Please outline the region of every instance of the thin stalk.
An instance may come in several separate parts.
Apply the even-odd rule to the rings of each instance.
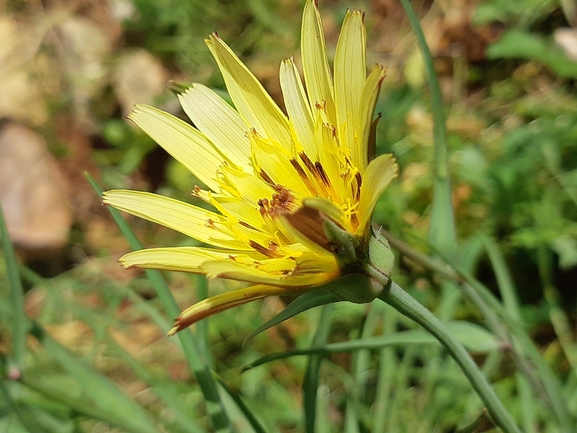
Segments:
[[[309,357],[302,387],[303,393],[303,404],[305,427],[305,431],[313,433],[315,432],[317,416],[317,403],[318,389],[319,373],[323,357],[322,355],[311,355]],[[311,347],[321,347],[325,345],[329,337],[332,321],[332,313],[334,309],[334,304],[328,304],[323,307],[318,325],[311,343]]]
[[[206,407],[211,419],[214,429],[219,432],[232,431],[232,427],[225,408],[219,394],[218,386],[212,375],[208,362],[201,349],[200,340],[189,330],[177,334],[185,355],[202,391],[206,403]],[[169,316],[175,317],[181,312],[174,297],[162,275],[159,271],[146,269],[145,273],[156,293],[164,309]],[[138,250],[143,248],[139,241],[117,209],[109,208],[110,213],[133,250]],[[95,191],[101,196],[103,190],[90,175],[86,173],[86,177]]]
[[[24,357],[26,350],[26,336],[29,326],[29,322],[24,309],[24,293],[13,246],[10,240],[5,220],[1,206],[0,207],[0,233],[2,249],[4,252],[4,259],[6,263],[6,270],[10,288],[10,301],[12,313],[12,344],[11,359],[8,366],[8,370],[17,369],[9,372],[10,377],[18,377],[24,365]]]
[[[393,281],[389,290],[384,290],[378,298],[382,300],[429,331],[445,348],[450,355],[458,364],[483,402],[495,423],[507,433],[522,433],[511,416],[468,353],[461,344],[432,313],[413,298]],[[372,276],[383,283],[387,283],[377,271]]]
[[[448,166],[448,153],[446,135],[445,115],[444,114],[442,96],[431,53],[426,41],[422,27],[411,5],[409,0],[400,0],[417,41],[422,56],[431,99],[431,110],[433,118],[434,160],[433,166],[434,178],[434,193],[432,205],[429,239],[434,246],[447,255],[452,256],[456,251],[456,240],[454,214],[452,205],[450,177]]]
[[[413,260],[431,270],[459,284],[466,295],[482,313],[494,334],[504,343],[503,347],[510,347],[518,367],[531,383],[536,392],[556,414],[560,423],[567,425],[568,417],[563,402],[560,398],[560,389],[548,365],[543,360],[520,322],[513,320],[507,313],[505,309],[488,289],[480,282],[466,272],[460,272],[441,260],[433,258],[416,250],[406,243],[381,229],[381,233],[386,237],[392,247]],[[502,321],[511,329],[512,334],[519,340],[519,347],[513,343],[511,334]],[[529,357],[538,368],[539,372],[537,375],[532,364],[526,358]]]

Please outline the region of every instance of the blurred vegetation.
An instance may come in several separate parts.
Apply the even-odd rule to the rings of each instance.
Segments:
[[[223,82],[202,38],[216,29],[280,103],[278,66],[282,58],[298,54],[302,3],[279,0],[203,1],[110,0],[105,2],[8,0],[0,13],[0,34],[6,43],[0,54],[0,118],[40,132],[63,180],[74,219],[66,245],[46,251],[16,244],[18,264],[12,263],[9,245],[4,241],[0,272],[0,360],[4,373],[0,381],[0,432],[191,432],[223,430],[248,431],[446,432],[478,422],[479,426],[464,431],[486,431],[491,427],[482,414],[482,404],[454,362],[416,326],[384,304],[356,305],[345,303],[309,310],[245,342],[250,333],[281,310],[289,300],[266,299],[205,320],[182,339],[163,337],[173,318],[170,308],[185,308],[202,297],[237,285],[180,274],[163,274],[175,299],[169,299],[159,275],[122,270],[115,261],[131,248],[82,174],[88,170],[103,187],[150,190],[189,201],[195,179],[124,118],[134,103],[149,103],[185,118],[169,87],[198,81],[224,92]],[[336,2],[325,0],[320,5],[331,53],[347,7],[366,10],[369,61],[386,65],[388,72],[376,110],[382,113],[377,136],[378,152],[395,152],[402,174],[381,199],[373,220],[399,240],[394,278],[459,334],[524,432],[571,432],[577,424],[577,88],[577,9],[570,0],[482,0],[414,2],[435,60],[444,106],[432,108],[423,61],[401,6],[394,0]],[[445,257],[428,242],[434,181],[433,110],[443,110],[447,118],[447,138],[458,247],[455,256]],[[131,218],[127,219],[143,245],[183,245],[192,241],[153,224]],[[326,345],[331,351],[282,359],[241,372],[243,366],[266,354]],[[16,268],[23,284],[21,299],[18,294]],[[478,307],[488,304],[498,321]],[[485,304],[476,302],[474,293],[483,293]]]

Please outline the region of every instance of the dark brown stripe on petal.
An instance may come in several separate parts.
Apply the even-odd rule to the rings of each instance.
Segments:
[[[327,187],[330,187],[331,185],[330,181],[325,171],[320,162],[317,161],[315,164],[315,167],[320,177],[324,183]]]
[[[267,173],[263,170],[261,170],[260,173],[261,178],[267,183],[272,186],[274,187],[276,185]]]
[[[277,258],[282,256],[272,250],[263,246],[256,242],[250,239],[249,243],[252,248],[264,255],[271,258]]]
[[[305,182],[308,181],[308,178],[305,171],[304,170],[295,158],[291,158],[290,161],[291,164],[295,169],[298,173],[299,175]]]
[[[311,194],[316,195],[317,193],[316,189],[313,185],[310,179],[307,174],[303,168],[295,158],[292,158],[290,161],[292,165],[295,169],[303,181],[305,183]]]
[[[360,172],[357,171],[355,174],[356,182],[356,191],[353,191],[353,195],[358,201],[360,198],[360,193],[362,182],[362,177],[360,173]]]
[[[238,223],[243,226],[252,230],[258,231],[258,229],[251,225],[243,221],[239,221]]]
[[[314,165],[306,153],[302,152],[298,154],[299,155],[301,159],[311,174],[315,175],[316,174],[316,170]]]

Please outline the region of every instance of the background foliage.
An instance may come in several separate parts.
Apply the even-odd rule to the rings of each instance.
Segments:
[[[53,183],[66,193],[61,204],[72,212],[65,224],[66,242],[46,249],[17,236],[6,199],[15,186],[0,182],[0,195],[19,263],[13,262],[5,233],[0,274],[0,356],[4,373],[0,382],[0,432],[148,432],[251,431],[444,432],[475,423],[483,407],[457,366],[428,335],[384,304],[358,305],[339,303],[305,312],[244,342],[257,327],[280,311],[289,300],[269,299],[226,312],[202,323],[181,339],[163,337],[178,309],[237,284],[178,274],[148,274],[122,270],[115,261],[136,242],[119,231],[82,173],[87,170],[104,186],[157,191],[187,201],[196,180],[123,117],[135,102],[151,103],[183,117],[170,87],[198,81],[223,91],[223,82],[202,38],[215,29],[247,63],[281,105],[277,68],[281,59],[298,53],[302,3],[279,0],[209,1],[124,0],[97,2],[9,1],[1,4],[0,27],[4,48],[0,50],[0,115],[4,120],[0,135],[16,124],[40,135],[53,171],[31,185]],[[577,347],[575,330],[577,263],[577,54],[570,49],[577,45],[577,13],[571,1],[497,0],[414,2],[434,58],[444,104],[432,106],[422,58],[401,6],[393,0],[326,2],[320,4],[331,53],[347,7],[367,11],[369,61],[384,64],[389,72],[376,110],[383,113],[378,132],[378,152],[394,152],[401,164],[401,177],[380,200],[374,220],[398,240],[395,279],[451,327],[469,349],[525,432],[570,432],[577,423]],[[447,116],[447,139],[458,245],[456,254],[445,258],[429,244],[434,178],[433,111],[442,110]],[[143,245],[180,245],[193,242],[162,228],[131,218],[127,219]],[[307,356],[289,356],[243,371],[242,367],[272,353],[323,346]],[[34,191],[25,190],[23,210],[46,216],[52,210],[26,201]],[[35,171],[23,165],[19,172]]]

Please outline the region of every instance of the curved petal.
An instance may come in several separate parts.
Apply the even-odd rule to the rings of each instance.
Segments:
[[[337,113],[337,128],[339,132],[340,144],[349,149],[352,161],[357,168],[361,167],[366,158],[362,154],[363,149],[360,142],[361,136],[360,132],[362,127],[359,115],[361,96],[366,78],[366,70],[365,49],[366,39],[363,13],[356,10],[348,11],[343,23],[336,50],[334,64],[335,90],[335,102]]]
[[[311,110],[297,69],[294,63],[293,59],[286,59],[281,64],[279,76],[280,78],[280,83],[287,112],[292,125],[294,127],[296,136],[306,154],[314,161],[317,159],[316,150],[314,143],[314,124]]]
[[[385,154],[377,157],[369,164],[362,179],[360,191],[360,199],[358,211],[359,217],[359,226],[356,231],[356,234],[361,234],[365,232],[371,219],[375,204],[382,193],[386,188],[398,175],[398,166],[396,162],[396,158],[391,154]]]
[[[213,190],[218,190],[218,185],[215,174],[218,168],[228,159],[220,152],[214,146],[204,135],[190,125],[170,114],[156,108],[144,105],[137,105],[134,111],[127,116],[133,121],[148,135],[184,166],[208,187]]]
[[[207,45],[217,62],[226,84],[227,89],[237,109],[251,127],[256,128],[259,133],[277,142],[286,149],[290,151],[292,142],[288,120],[260,83],[248,69],[233,52],[217,35],[213,34],[205,40]]]
[[[245,170],[249,170],[250,156],[250,144],[245,132],[250,128],[237,112],[225,101],[213,91],[207,87],[200,84],[194,84],[183,94],[179,95],[179,99],[185,112],[199,130],[210,139],[229,160]]]
[[[360,139],[360,153],[362,157],[361,165],[357,167],[362,175],[368,164],[369,150],[368,145],[371,132],[371,128],[373,124],[373,116],[381,85],[385,77],[385,72],[383,67],[379,65],[375,65],[364,85],[361,97],[359,115],[361,120]]]
[[[263,284],[287,287],[302,287],[320,284],[325,282],[337,276],[338,270],[327,272],[320,272],[301,275],[291,275],[292,269],[278,268],[277,273],[266,272],[233,260],[205,261],[203,268],[209,278],[222,278],[243,281],[258,284]],[[269,266],[274,266],[273,260],[283,261],[286,266],[286,257],[279,259],[269,259]]]
[[[240,242],[234,237],[220,229],[215,228],[213,222],[223,222],[223,216],[189,204],[163,196],[151,193],[127,190],[111,190],[103,193],[103,203],[114,207],[120,210],[150,221],[163,225],[205,243],[220,247],[245,250],[251,250],[249,246]]]
[[[263,138],[253,131],[250,132],[249,137],[251,143],[254,168],[263,173],[276,184],[287,188],[293,192],[298,196],[304,196],[308,195],[308,189],[304,181],[291,161],[289,154],[269,140]]]
[[[317,104],[325,107],[329,121],[336,126],[336,118],[333,85],[326,53],[324,33],[320,16],[315,0],[307,0],[305,6],[303,14],[301,33],[301,52],[304,76],[310,104],[312,113],[315,113]]]
[[[138,267],[138,268],[188,272],[197,273],[202,273],[202,263],[208,260],[223,259],[227,258],[232,252],[220,252],[213,249],[205,249],[197,247],[170,247],[166,248],[153,248],[134,251],[123,256],[118,261],[126,268]]]
[[[218,313],[244,304],[270,296],[279,296],[289,294],[295,292],[285,288],[263,285],[258,285],[250,287],[236,290],[220,294],[203,300],[184,310],[176,319],[174,327],[169,331],[168,335],[171,336],[180,331],[205,318]]]

